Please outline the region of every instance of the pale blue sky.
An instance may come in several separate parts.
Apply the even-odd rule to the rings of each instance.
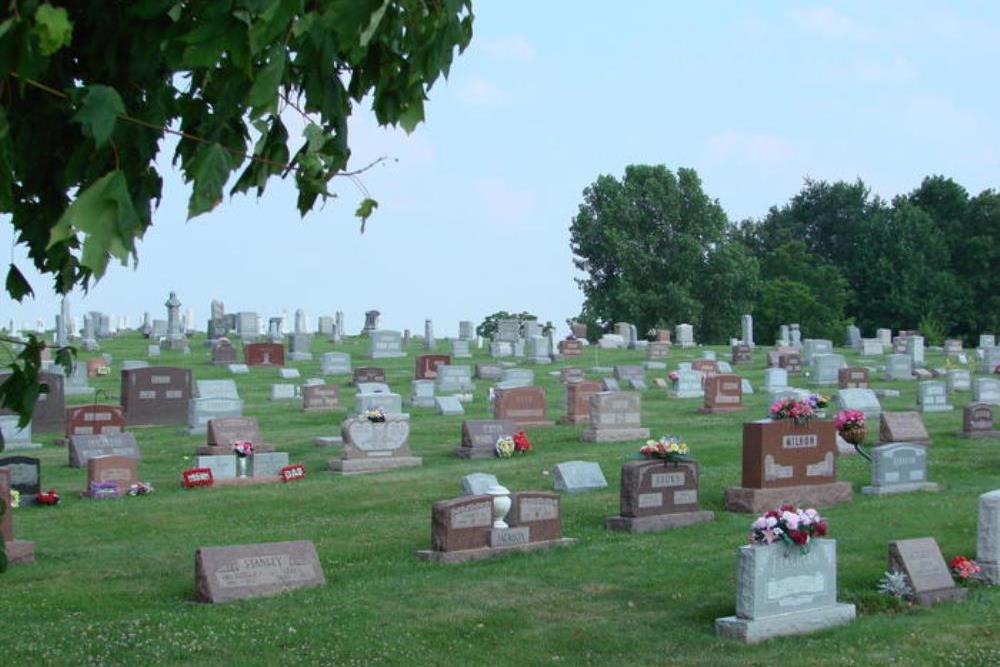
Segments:
[[[696,168],[709,195],[719,200],[732,220],[761,216],[799,191],[803,179],[862,179],[884,198],[911,190],[929,173],[944,173],[974,192],[997,186],[1000,173],[1000,93],[996,84],[1000,53],[1000,4],[986,2],[694,3],[491,0],[477,3],[474,42],[431,93],[427,121],[411,135],[378,129],[364,109],[351,125],[355,167],[384,154],[399,160],[371,171],[363,180],[380,206],[363,237],[352,214],[361,196],[346,180],[334,184],[341,197],[300,221],[291,184],[274,182],[262,200],[240,196],[192,222],[185,222],[187,190],[174,172],[166,177],[165,200],[141,246],[138,269],[115,266],[87,297],[73,295],[74,316],[91,309],[130,316],[133,324],[145,309],[162,319],[168,290],[175,290],[202,330],[211,298],[223,299],[228,311],[255,310],[265,317],[304,308],[313,327],[317,316],[343,309],[349,334],[361,329],[365,309],[380,308],[386,328],[422,330],[425,317],[433,318],[438,336],[455,335],[459,319],[476,320],[498,309],[524,309],[557,323],[579,312],[582,298],[573,280],[568,228],[586,186],[602,173],[620,175],[630,162]],[[39,297],[21,307],[0,295],[0,321],[43,319],[49,328],[59,307],[47,281],[26,270]],[[12,245],[10,225],[0,225],[0,244]],[[24,253],[14,250],[15,261],[25,270]]]

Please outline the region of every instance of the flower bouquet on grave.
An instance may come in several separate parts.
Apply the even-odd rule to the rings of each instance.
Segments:
[[[10,500],[9,507],[12,509],[16,509],[20,507],[20,492],[15,489],[11,489],[9,493]]]
[[[811,537],[824,537],[827,533],[827,523],[814,508],[800,510],[787,503],[774,510],[770,510],[753,522],[749,537],[750,545],[768,545],[776,543],[783,543],[789,548],[797,546],[802,554],[809,553]]]
[[[384,423],[386,420],[386,413],[383,408],[379,407],[367,409],[362,413],[362,416],[372,423]]]
[[[107,499],[119,497],[119,490],[117,484],[112,481],[91,481],[88,496],[93,499]]]
[[[527,453],[528,451],[532,449],[532,445],[525,432],[523,431],[519,431],[513,436],[514,448],[515,452],[521,454]]]
[[[835,419],[835,426],[841,438],[854,446],[858,453],[871,462],[871,458],[861,447],[867,434],[867,430],[865,424],[865,414],[861,411],[848,409],[839,411]]]
[[[674,463],[692,461],[689,448],[679,437],[666,435],[657,440],[649,440],[640,449],[640,453],[643,457],[661,459],[665,461]]]
[[[807,400],[813,408],[815,414],[819,417],[825,417],[825,415],[822,411],[829,405],[830,397],[822,394],[813,393],[809,395]]]
[[[48,505],[50,506],[59,504],[61,500],[61,497],[55,489],[50,489],[49,491],[40,493],[36,495],[36,504],[43,505]]]
[[[247,476],[246,470],[247,466],[247,459],[253,456],[254,451],[254,447],[251,442],[244,440],[239,440],[234,442],[232,448],[237,457],[237,476],[242,478]]]
[[[128,494],[132,496],[148,495],[153,493],[154,489],[152,485],[146,482],[140,482],[132,483],[129,487]]]
[[[498,458],[507,459],[513,456],[515,449],[515,445],[513,437],[509,436],[499,437],[495,446],[495,452]]]
[[[815,415],[815,409],[810,401],[792,398],[785,398],[779,400],[772,404],[769,410],[770,417],[774,420],[792,419],[795,424],[802,425],[808,423],[809,419]]]
[[[961,585],[968,585],[979,580],[979,576],[981,572],[981,567],[973,560],[960,555],[955,557],[948,563],[950,571],[958,580]]]
[[[673,385],[675,385],[679,379],[679,371],[671,371],[667,376]]]

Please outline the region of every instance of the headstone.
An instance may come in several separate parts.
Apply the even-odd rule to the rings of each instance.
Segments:
[[[873,421],[880,418],[882,412],[882,408],[877,396],[872,389],[853,388],[839,390],[837,396],[838,410],[857,410],[863,412],[867,421]]]
[[[789,375],[800,374],[803,372],[802,365],[802,359],[800,354],[796,352],[784,352],[779,354],[778,361],[779,367],[785,369]]]
[[[925,366],[924,339],[922,336],[913,335],[906,338],[907,353],[910,358],[912,368],[922,368]]]
[[[67,409],[65,435],[66,439],[74,435],[97,435],[119,433],[123,432],[125,427],[125,419],[121,408],[117,406],[96,404],[72,407]]]
[[[466,341],[471,341],[475,339],[475,327],[473,322],[469,321],[459,321],[459,339]]]
[[[694,347],[695,345],[693,333],[693,326],[689,324],[680,324],[675,327],[676,337],[675,335],[676,345],[682,348]]]
[[[379,367],[355,367],[353,373],[352,384],[357,385],[363,383],[384,383],[386,379],[385,370]]]
[[[342,458],[331,460],[328,465],[331,471],[349,474],[372,472],[400,467],[419,466],[422,462],[421,458],[411,456],[408,442],[410,429],[409,419],[405,416],[389,414],[384,422],[374,423],[363,417],[355,416],[349,417],[342,422],[341,428],[344,445]]]
[[[488,548],[491,528],[493,523],[492,512],[492,498],[487,495],[468,495],[458,498],[435,502],[432,509],[432,524],[431,547],[432,552],[445,553],[484,549]]]
[[[708,414],[731,412],[743,409],[742,398],[742,384],[740,376],[729,374],[711,375],[705,380],[704,389],[704,405],[698,412]]]
[[[757,513],[784,503],[805,507],[822,507],[850,501],[852,496],[851,483],[837,482],[836,471],[837,446],[835,438],[836,430],[832,421],[813,419],[804,424],[797,424],[790,420],[765,420],[743,423],[742,462],[742,486],[725,489],[725,506],[731,511]]]
[[[464,415],[464,409],[461,402],[456,396],[436,396],[434,400],[436,408],[441,415],[447,416]]]
[[[607,482],[598,463],[585,461],[569,461],[555,465],[553,471],[554,490],[571,493],[577,493],[607,488]]]
[[[651,341],[647,347],[647,359],[652,360],[661,360],[669,358],[671,343],[656,341]]]
[[[559,340],[558,347],[559,356],[567,358],[573,358],[582,356],[583,352],[583,342],[579,339],[569,339],[560,341]]]
[[[994,586],[1000,584],[1000,490],[993,490],[979,496],[978,507],[978,528],[977,551],[976,559],[981,568],[981,573],[985,580]]]
[[[574,384],[585,381],[585,373],[583,368],[579,367],[562,367],[559,372],[560,382],[564,384]]]
[[[625,392],[600,392],[590,395],[590,427],[580,434],[580,440],[587,442],[612,442],[632,440],[644,440],[649,438],[650,430],[641,426],[641,397],[639,393]]]
[[[963,349],[963,344],[961,339],[946,339],[944,342],[944,353],[949,357],[957,356],[957,354],[961,353]]]
[[[1000,437],[1000,431],[994,429],[993,422],[993,408],[990,404],[982,403],[970,403],[963,408],[963,430],[956,435],[967,438]]]
[[[680,370],[676,372],[677,374],[677,379],[674,383],[674,388],[673,395],[677,398],[700,398],[704,396],[703,380],[704,376],[702,372],[695,370]]]
[[[695,359],[691,364],[691,369],[706,374],[719,373],[719,364],[717,360],[711,359],[703,359]]]
[[[402,349],[402,340],[400,332],[389,330],[378,330],[370,332],[369,356],[374,359],[385,358],[393,358],[406,356]]]
[[[31,431],[36,434],[45,433],[61,433],[65,431],[66,416],[64,378],[60,373],[42,372],[38,376],[38,383],[47,388],[47,392],[38,394],[31,420]],[[0,383],[6,381],[10,375],[9,373],[0,373]],[[0,409],[0,415],[9,415],[14,413],[5,409]]]
[[[435,407],[435,401],[434,380],[415,380],[411,382],[411,405],[418,407]]]
[[[969,370],[965,369],[954,368],[947,371],[945,375],[946,381],[946,386],[949,393],[957,391],[969,391],[971,388],[971,374]]]
[[[208,424],[207,445],[197,447],[197,453],[201,455],[233,455],[232,446],[238,441],[248,441],[253,444],[255,454],[274,452],[274,446],[265,442],[256,417],[229,417],[212,419]]]
[[[850,348],[856,351],[860,349],[862,344],[861,342],[862,338],[860,329],[854,325],[849,325],[846,330],[845,345]]]
[[[823,354],[833,354],[833,346],[832,341],[825,339],[804,339],[802,349],[802,360],[805,365],[812,366],[814,362],[814,357]]]
[[[839,389],[847,389],[854,388],[865,389],[869,388],[869,372],[867,368],[861,367],[847,367],[838,370],[837,383]]]
[[[472,367],[467,365],[442,365],[437,368],[435,383],[435,390],[437,394],[460,393],[471,393],[474,389],[474,384],[472,378]]]
[[[186,424],[188,416],[188,403],[191,398],[191,371],[187,369],[168,367],[149,367],[121,371],[121,403],[126,422],[128,426],[146,425]]]
[[[248,457],[248,472],[251,478],[277,478],[282,468],[289,465],[289,456],[287,452],[255,452],[253,456]]]
[[[471,358],[472,354],[471,354],[468,340],[459,338],[451,340],[452,354],[452,358]]]
[[[195,468],[202,469],[206,468],[211,470],[213,481],[232,479],[236,478],[236,455],[231,452],[227,454],[208,455],[195,456]]]
[[[402,408],[402,399],[400,395],[392,392],[367,392],[359,390],[356,396],[355,414],[360,415],[366,411],[371,409],[380,408],[388,414],[393,415],[404,415]]]
[[[287,356],[290,361],[308,361],[312,360],[311,347],[311,339],[308,333],[301,332],[297,332],[286,336],[288,352]]]
[[[812,538],[808,554],[786,549],[783,544],[741,546],[738,550],[736,615],[716,619],[715,626],[717,635],[749,643],[756,643],[775,637],[809,633],[852,622],[857,614],[854,604],[837,603],[836,540]]]
[[[321,373],[324,375],[351,375],[352,371],[350,354],[341,352],[328,352],[321,355]]]
[[[508,368],[502,370],[501,377],[501,388],[507,388],[526,387],[533,386],[534,382],[534,371],[528,369]]]
[[[892,346],[892,333],[890,329],[879,328],[876,332],[876,337],[879,342],[883,348],[887,348]]]
[[[602,349],[621,349],[627,346],[626,340],[622,336],[615,334],[604,334],[598,341],[598,347]]]
[[[494,418],[498,420],[510,419],[522,428],[538,426],[550,426],[554,423],[546,419],[545,411],[546,407],[545,396],[545,390],[539,387],[517,387],[508,389],[497,389],[495,393],[494,408]]]
[[[900,354],[893,354],[886,357],[886,380],[911,380],[913,377],[913,371],[910,358],[908,356]]]
[[[534,335],[526,338],[528,359],[529,363],[540,364],[549,364],[553,362],[549,351],[549,341],[547,337],[539,335]]]
[[[714,512],[698,510],[698,475],[697,464],[693,462],[670,462],[654,459],[626,462],[621,468],[620,502],[620,516],[607,518],[605,528],[639,533],[660,531],[714,520]]]
[[[245,364],[229,364],[227,368],[231,374],[239,374],[244,375],[249,373],[249,367]]]
[[[765,391],[772,391],[789,387],[788,374],[786,370],[782,368],[773,367],[765,369],[764,374],[764,382],[763,387]]]
[[[472,473],[461,478],[461,485],[464,496],[475,496],[484,495],[490,487],[500,485],[495,475],[483,473]]]
[[[930,438],[919,412],[883,412],[880,417],[879,436],[879,442],[883,443],[902,442],[930,445]]]
[[[1000,365],[1000,347],[994,346],[993,347],[981,348],[982,358],[981,371],[984,373],[996,373],[998,368]]]
[[[296,368],[279,368],[279,377],[283,379],[297,379],[301,377],[300,371]]]
[[[836,354],[814,354],[812,361],[814,372],[812,380],[813,384],[823,386],[836,385],[838,381],[838,371],[846,366],[845,360],[842,355]]]
[[[220,338],[213,346],[211,352],[211,363],[214,365],[228,365],[236,362],[237,357],[236,350],[227,338]]]
[[[590,422],[590,396],[602,391],[601,383],[589,381],[582,381],[566,385],[566,414],[558,420],[560,424],[584,424]]]
[[[731,347],[731,362],[734,364],[747,364],[752,363],[752,349],[749,345],[743,344],[738,344]]]
[[[314,544],[310,541],[291,541],[257,544],[198,548],[195,555],[196,598],[201,602],[222,603],[236,600],[276,595],[294,589],[326,585],[326,580]]]
[[[268,343],[252,343],[244,345],[244,360],[247,366],[284,366],[285,362],[284,346],[279,343],[273,342]]]
[[[950,411],[954,409],[953,405],[949,404],[947,389],[944,382],[936,381],[926,381],[918,383],[918,394],[917,398],[919,407],[922,412],[939,412]]]
[[[927,445],[914,443],[894,442],[881,445],[872,449],[872,484],[862,488],[862,493],[869,495],[884,495],[920,491],[938,491],[940,486],[927,480]]]
[[[87,490],[86,495],[95,483],[104,484],[114,483],[119,497],[127,494],[129,486],[139,481],[137,469],[138,465],[138,459],[128,456],[110,455],[104,456],[92,456],[87,461]]]
[[[905,539],[889,542],[888,570],[905,574],[908,583],[913,592],[912,599],[922,606],[930,606],[938,602],[965,599],[968,590],[956,587],[936,541],[932,538]]]
[[[439,366],[448,365],[452,362],[449,355],[431,354],[416,356],[414,380],[434,380],[437,376],[437,370]]]
[[[973,402],[982,403],[987,403],[993,405],[1000,405],[1000,380],[989,378],[976,378],[973,383]]]
[[[978,348],[991,348],[996,346],[996,336],[993,334],[981,334],[979,337],[979,341]]]
[[[21,495],[21,502],[26,503],[34,496],[41,492],[41,464],[39,459],[30,457],[14,455],[0,458],[0,470],[6,470],[9,474],[9,480],[10,488],[18,491]]]
[[[68,462],[70,467],[81,468],[86,466],[89,459],[100,456],[125,456],[140,459],[141,455],[133,433],[122,433],[99,435],[74,435],[69,438],[68,449]]]
[[[302,390],[303,404],[304,411],[311,412],[322,412],[335,411],[341,409],[338,394],[338,390],[336,386],[328,384],[316,384],[303,386]]]
[[[741,319],[741,340],[742,344],[747,346],[752,349],[755,347],[753,332],[753,317],[749,314],[744,314]]]
[[[462,439],[461,446],[454,452],[461,458],[495,458],[496,441],[502,437],[512,437],[519,429],[516,423],[510,420],[465,420],[462,424]]]
[[[862,339],[861,346],[861,352],[862,356],[878,356],[883,354],[883,347],[881,342],[877,339],[866,339]]]
[[[0,545],[5,551],[8,565],[34,563],[34,542],[15,539],[13,528],[13,513],[10,506],[11,486],[11,476],[9,470],[0,469],[0,502],[3,506],[2,520],[0,518]]]
[[[475,365],[475,377],[479,379],[492,380],[501,380],[504,372],[504,368],[498,364],[488,364],[480,363]]]

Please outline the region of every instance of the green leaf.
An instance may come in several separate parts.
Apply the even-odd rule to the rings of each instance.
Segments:
[[[25,296],[35,297],[32,288],[18,268],[11,262],[6,280],[6,290],[13,300],[21,302]]]
[[[374,35],[390,3],[390,0],[384,0],[381,6],[376,10],[372,14],[368,25],[360,36],[360,46],[365,49]]]
[[[210,146],[199,149],[200,154],[196,159],[196,163],[193,167],[193,174],[189,174],[193,183],[193,190],[189,201],[188,220],[211,210],[222,200],[222,191],[234,166],[232,155],[220,145],[216,143]]]
[[[73,237],[79,232],[86,234],[80,264],[91,270],[97,279],[104,274],[110,256],[114,256],[124,263],[130,254],[134,254],[134,239],[141,234],[140,221],[130,198],[124,174],[116,170],[107,174],[82,192],[63,214],[50,233],[48,248]]]
[[[106,142],[113,132],[117,117],[125,112],[125,106],[118,92],[113,88],[102,85],[92,85],[86,87],[81,106],[73,117],[73,121],[81,123],[85,134],[93,138],[98,149]]]
[[[71,42],[73,25],[69,20],[67,10],[61,7],[55,8],[46,2],[38,7],[35,13],[35,21],[34,32],[39,40],[40,50],[43,55],[52,55]]]
[[[399,115],[398,120],[401,126],[407,133],[411,133],[415,129],[418,124],[424,120],[424,110],[422,101],[418,100],[413,100],[409,106]]]
[[[364,233],[367,220],[378,206],[378,202],[371,198],[365,198],[360,203],[355,213],[356,217],[361,218],[361,233]]]
[[[30,421],[38,396],[42,393],[48,393],[48,388],[39,385],[39,373],[41,369],[41,352],[45,346],[45,341],[30,333],[22,349],[9,366],[10,374],[0,385],[0,408],[6,408],[18,415],[18,428],[24,428]]]
[[[283,44],[278,44],[271,49],[268,58],[269,62],[259,70],[247,97],[247,103],[251,108],[251,117],[258,117],[268,112],[276,112],[277,104],[278,90],[281,84],[287,58],[286,51]]]

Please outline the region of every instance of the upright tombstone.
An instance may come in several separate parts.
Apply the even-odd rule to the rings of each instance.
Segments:
[[[883,354],[883,347],[880,341],[876,338],[870,339],[865,337],[861,342],[860,352],[862,356],[879,356]]]
[[[886,357],[886,380],[909,380],[913,379],[913,372],[910,357],[900,354],[893,354]]]
[[[986,373],[996,373],[998,367],[1000,367],[1000,347],[995,346],[980,349],[982,356],[981,372]]]
[[[755,347],[753,332],[753,317],[749,314],[744,314],[741,319],[741,343],[746,346],[752,349]]]
[[[640,365],[616,365],[614,368],[614,377],[624,384],[631,384],[634,388],[637,381],[642,384],[639,386],[644,386],[645,382],[645,368]]]
[[[387,358],[396,358],[406,356],[402,349],[402,340],[401,335],[398,331],[386,330],[377,330],[370,332],[369,355],[372,359]]]
[[[39,459],[25,456],[13,455],[0,458],[0,470],[6,470],[9,474],[10,489],[19,491],[21,504],[30,504],[36,495],[41,492],[41,464]]]
[[[244,361],[247,366],[284,366],[285,362],[285,351],[284,346],[279,343],[273,342],[266,343],[252,343],[244,345]]]
[[[212,347],[211,354],[211,364],[216,365],[227,365],[236,363],[237,357],[236,350],[228,338],[218,338]]]
[[[872,485],[862,487],[862,493],[869,495],[885,495],[921,491],[940,491],[940,485],[927,481],[927,445],[915,443],[893,442],[878,446],[872,449]]]
[[[883,348],[888,348],[892,347],[892,333],[891,329],[881,328],[876,330],[876,337]]]
[[[731,364],[748,364],[752,363],[752,349],[749,345],[743,344],[739,344],[731,346]]]
[[[245,417],[222,417],[210,420],[208,424],[206,444],[197,448],[196,453],[203,456],[233,456],[233,445],[238,441],[250,441],[254,447],[254,455],[274,452],[274,446],[265,441],[256,418]]]
[[[102,435],[74,435],[69,438],[68,447],[68,463],[70,467],[82,468],[86,466],[89,459],[100,456],[125,456],[137,459],[142,458],[133,434],[128,432]]]
[[[911,335],[906,338],[906,352],[910,359],[912,368],[923,368],[925,365],[924,342],[924,337],[917,335]]]
[[[337,386],[327,384],[307,384],[302,387],[303,410],[307,412],[327,412],[340,410],[342,406],[340,405]]]
[[[187,434],[192,435],[202,435],[207,433],[208,421],[217,418],[242,416],[243,402],[240,398],[235,382],[231,380],[197,380],[196,385],[196,396],[188,401]]]
[[[771,545],[748,545],[738,548],[737,591],[736,615],[716,619],[715,627],[717,635],[749,643],[755,643],[775,637],[810,633],[852,622],[856,616],[856,605],[837,602],[837,557],[835,540],[812,538],[808,553],[804,554],[779,542]]]
[[[510,503],[508,512],[501,511],[507,504],[497,505],[493,495],[464,496],[434,503],[432,511],[431,549],[418,551],[416,557],[446,564],[491,558],[516,551],[527,551],[575,544],[578,540],[562,537],[558,494],[535,491],[509,494]],[[490,492],[506,499],[507,488],[491,487]]]
[[[148,425],[186,424],[188,416],[188,403],[191,398],[191,371],[187,369],[168,367],[147,367],[121,371],[121,404],[127,426]]]
[[[612,442],[648,439],[650,430],[641,426],[641,394],[633,392],[599,392],[590,395],[590,426],[580,434],[580,439],[585,442]]]
[[[87,460],[87,488],[83,495],[89,496],[95,484],[114,484],[118,496],[125,496],[130,486],[139,481],[138,474],[138,459],[128,456],[107,455],[91,457]]]
[[[311,351],[311,338],[309,334],[303,331],[301,332],[297,331],[286,336],[288,352],[288,358],[293,361],[311,361],[313,357]]]
[[[847,367],[838,370],[837,384],[839,389],[848,389],[853,388],[864,389],[868,389],[870,384],[868,368],[863,367]]]
[[[983,494],[979,497],[978,506],[978,526],[977,555],[976,559],[981,568],[981,573],[985,580],[993,585],[1000,585],[1000,488]]]
[[[47,391],[38,394],[31,420],[31,431],[35,433],[62,433],[65,429],[66,410],[65,402],[64,377],[61,373],[43,372],[38,375],[39,384],[44,386]],[[0,373],[0,383],[6,381],[10,375],[9,373]],[[14,413],[9,410],[0,408],[0,415],[10,415]]]
[[[215,547],[201,547],[195,551],[195,596],[199,601],[209,603],[223,603],[235,600],[277,595],[297,588],[322,586],[327,583],[314,544],[310,541],[283,542]]]
[[[738,375],[730,374],[721,374],[707,377],[704,386],[704,405],[698,412],[705,414],[724,413],[738,411],[743,409],[742,398],[742,384],[741,379]]]
[[[434,335],[432,319],[425,319],[425,329],[423,345],[425,350],[433,350],[436,346],[436,340]]]
[[[824,354],[833,354],[833,348],[832,341],[825,339],[806,339],[803,341],[802,352],[803,363],[808,366],[814,365],[814,357]]]
[[[919,408],[923,412],[939,412],[952,411],[955,407],[948,402],[948,396],[946,384],[940,381],[926,381],[918,383],[918,392],[917,399]]]
[[[607,488],[607,482],[598,463],[585,461],[569,461],[554,465],[553,471],[553,480],[554,490],[570,493],[579,493]]]
[[[781,352],[778,357],[778,366],[786,370],[789,375],[797,375],[803,373],[802,359],[801,354],[797,352]]]
[[[4,548],[6,557],[9,565],[33,563],[35,559],[34,548],[34,542],[15,539],[13,527],[13,514],[10,501],[11,493],[11,474],[9,470],[0,469],[0,502],[3,506],[3,513],[0,519],[0,544]]]
[[[513,437],[520,430],[516,423],[510,420],[464,420],[462,424],[461,437],[461,444],[455,451],[456,455],[461,458],[475,459],[496,457],[496,444],[499,439],[505,437]]]
[[[470,344],[468,340],[458,338],[460,339],[452,339],[451,342],[452,358],[471,358],[472,356],[470,349]]]
[[[602,391],[602,383],[590,381],[580,381],[566,386],[566,413],[559,420],[559,424],[585,424],[590,422],[591,396]]]
[[[839,370],[847,366],[843,355],[827,353],[825,354],[815,354],[812,359],[812,365],[814,369],[814,374],[812,380],[813,384],[824,386],[837,385]]]
[[[860,329],[854,325],[849,325],[846,330],[845,343],[846,346],[856,351],[860,350],[862,343],[862,337]]]
[[[700,398],[704,396],[704,386],[703,388],[704,374],[696,370],[676,370],[677,378],[673,383],[672,395],[676,398]]]
[[[955,436],[967,438],[1000,438],[1000,430],[995,430],[993,422],[993,406],[985,403],[970,403],[963,408],[963,430]]]
[[[436,368],[435,390],[438,395],[448,394],[460,394],[463,401],[470,400],[474,387],[472,376],[472,367],[467,365],[441,365]]]
[[[326,375],[352,375],[351,357],[350,354],[342,352],[328,352],[322,354],[320,359],[321,367],[321,374]]]
[[[891,541],[888,548],[888,571],[904,574],[912,592],[911,599],[922,606],[930,606],[938,602],[965,599],[968,589],[956,587],[936,541],[932,537]]]
[[[411,455],[408,442],[409,438],[410,426],[408,417],[389,414],[383,422],[373,422],[364,417],[352,416],[343,421],[341,427],[344,449],[341,459],[329,460],[329,470],[343,474],[355,474],[373,472],[403,467],[418,466],[422,465],[422,459]]]
[[[836,481],[837,446],[834,422],[814,419],[804,424],[797,424],[792,420],[765,420],[743,423],[742,466],[742,486],[725,489],[725,505],[730,511],[758,513],[785,503],[806,507],[823,507],[850,501],[852,497],[851,483]]]
[[[494,409],[494,419],[500,420],[507,419],[514,421],[521,428],[540,426],[550,426],[554,423],[547,419],[545,413],[546,405],[545,400],[546,396],[544,388],[538,387],[517,387],[508,389],[499,389],[495,390]]]
[[[667,359],[669,356],[671,346],[669,342],[651,341],[647,346],[647,359],[651,361],[661,361]]]
[[[413,380],[411,383],[411,396],[410,405],[417,407],[435,407],[435,389],[433,380]]]
[[[675,329],[676,333],[676,342],[675,344],[682,348],[689,348],[695,346],[693,331],[693,326],[685,323],[686,324],[678,324]]]
[[[534,386],[534,371],[530,369],[506,368],[501,371],[501,381],[499,387],[503,389],[509,388]]]
[[[378,367],[355,367],[353,370],[352,383],[355,386],[365,383],[383,383],[387,380],[384,368]]]
[[[472,341],[476,338],[474,322],[470,321],[459,321],[459,339],[466,341]]]
[[[66,445],[71,436],[78,435],[98,435],[122,433],[125,427],[125,420],[122,410],[119,406],[96,404],[90,404],[82,406],[74,406],[66,410],[66,424],[63,441],[56,443]]]
[[[553,363],[549,350],[549,341],[547,337],[539,335],[534,335],[526,338],[527,348],[528,362],[541,365]]]
[[[907,412],[881,412],[879,423],[879,444],[898,442],[903,442],[927,445],[931,443],[930,437],[918,412],[909,411]]]
[[[491,486],[499,486],[499,481],[495,475],[484,473],[473,473],[464,476],[461,480],[461,485],[464,496],[484,495]]]
[[[763,389],[766,391],[773,391],[789,388],[788,374],[786,369],[775,367],[765,369],[764,374],[764,380]]]
[[[504,372],[503,366],[491,363],[477,363],[475,366],[475,376],[477,379],[490,380],[502,380]]]
[[[960,391],[970,391],[972,384],[971,372],[966,369],[954,368],[947,370],[945,377],[946,386],[949,393]]]
[[[434,354],[417,355],[415,362],[415,380],[434,380],[437,376],[437,371],[439,366],[449,365],[451,361],[450,355]]]
[[[559,341],[558,346],[558,352],[561,357],[568,358],[574,358],[582,356],[583,352],[583,344],[581,340],[576,338]]]
[[[873,390],[869,389],[853,388],[839,390],[836,398],[839,410],[858,410],[864,413],[866,420],[878,420],[882,413],[882,408],[877,396]]]
[[[1000,405],[1000,380],[989,378],[976,378],[973,382],[973,402],[986,403],[993,405]]]
[[[653,459],[626,462],[621,468],[620,501],[620,515],[605,520],[605,527],[610,530],[618,530],[636,533],[656,532],[714,520],[714,512],[700,510],[698,503],[698,468],[695,462],[669,462]]]
[[[167,310],[167,329],[165,339],[161,344],[164,349],[173,350],[183,350],[187,348],[187,338],[181,322],[180,311],[181,304],[175,292],[170,292],[168,299],[164,304]]]
[[[715,374],[720,372],[718,360],[703,358],[701,359],[697,359],[691,362],[691,370],[698,371],[704,374]]]
[[[560,368],[559,373],[560,382],[565,385],[579,383],[586,380],[584,369],[580,367],[572,366]]]

